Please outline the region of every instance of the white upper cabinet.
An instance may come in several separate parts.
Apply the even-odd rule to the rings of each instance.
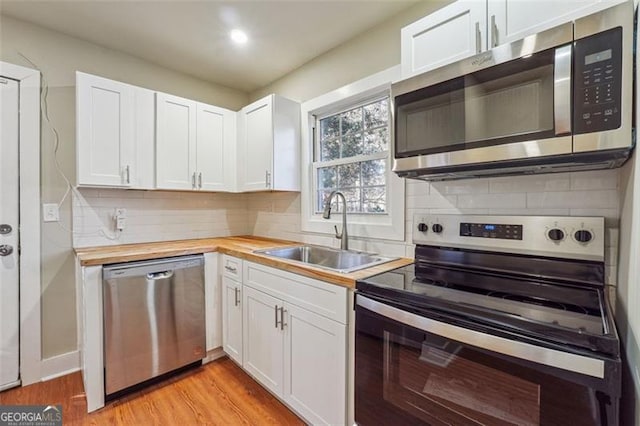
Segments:
[[[446,65],[500,45],[518,40],[530,35],[623,2],[624,0],[459,0],[401,29],[401,57],[402,77],[406,78]]]
[[[136,173],[135,158],[134,97],[134,87],[126,84],[78,72],[76,78],[77,143],[76,141],[77,179],[78,185],[120,187],[130,187],[132,183],[132,175]]]
[[[238,123],[238,139],[239,191],[262,191],[269,190],[300,191],[300,107],[298,103],[276,95],[270,95],[245,107],[239,112]]]
[[[196,189],[196,118],[197,102],[162,93],[157,93],[156,98],[156,147],[157,151],[156,166],[157,179],[156,184],[158,189]]]
[[[162,93],[157,93],[156,106],[156,115],[157,131],[156,136],[157,158],[157,189],[174,189],[224,191],[229,190],[233,182],[233,158],[226,148],[231,148],[235,139],[236,126],[235,117],[236,113],[225,109]]]
[[[232,150],[236,139],[236,113],[227,109],[199,103],[197,107],[197,115],[196,158],[198,186],[199,189],[211,191],[226,191],[232,189],[236,169],[235,164],[235,157]]]
[[[482,1],[458,1],[435,12],[401,29],[401,58],[402,74],[404,78],[418,74],[476,54],[486,49],[486,3]]]
[[[487,0],[489,48],[495,47],[501,44],[509,43],[569,21],[598,11],[616,4],[624,2],[624,0],[576,0],[568,1],[546,0]]]

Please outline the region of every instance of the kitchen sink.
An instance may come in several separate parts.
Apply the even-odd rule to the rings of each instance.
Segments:
[[[348,273],[391,261],[398,258],[389,258],[361,252],[336,249],[326,247],[307,245],[289,247],[258,250],[254,252],[257,253],[323,268],[342,273]]]

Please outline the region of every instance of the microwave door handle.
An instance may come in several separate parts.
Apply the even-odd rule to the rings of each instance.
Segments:
[[[356,305],[379,315],[383,317],[428,333],[456,341],[463,344],[473,346],[520,359],[599,378],[604,378],[604,361],[598,359],[548,348],[527,343],[513,340],[439,321],[412,313],[360,295],[356,293]]]
[[[556,49],[555,51],[554,70],[554,119],[555,135],[571,134],[571,124],[572,120],[571,105],[571,99],[572,77],[571,71],[572,59],[572,46],[569,44]]]

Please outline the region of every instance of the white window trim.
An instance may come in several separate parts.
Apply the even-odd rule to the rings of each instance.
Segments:
[[[41,250],[40,231],[40,73],[35,70],[0,61],[0,75],[19,81],[19,106],[20,116],[19,133],[20,203],[19,211],[20,223],[20,269],[19,273],[20,297],[20,379],[23,386],[41,381],[41,275],[40,254]]]
[[[313,134],[316,116],[320,116],[360,102],[389,90],[392,82],[399,80],[401,76],[401,67],[398,65],[370,76],[303,103],[301,107],[301,135],[302,141],[301,158],[302,162],[301,231],[334,235],[334,224],[340,228],[341,214],[335,214],[328,220],[323,219],[321,215],[315,213],[313,186],[314,182],[314,141]],[[382,215],[362,214],[348,214],[348,235],[360,238],[405,241],[405,182],[391,171],[392,159],[390,157],[387,172],[387,214]],[[388,150],[394,151],[391,145]]]

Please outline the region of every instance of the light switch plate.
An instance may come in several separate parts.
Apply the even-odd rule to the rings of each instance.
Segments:
[[[58,204],[54,203],[44,203],[43,206],[43,222],[57,222],[60,220],[59,213],[59,208]]]

